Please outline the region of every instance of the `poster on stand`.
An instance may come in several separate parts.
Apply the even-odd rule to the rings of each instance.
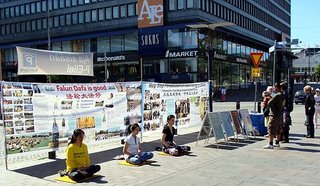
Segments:
[[[66,146],[68,141],[74,130],[79,128],[84,130],[86,134],[85,142],[88,143],[98,140],[103,140],[118,137],[124,134],[127,124],[127,120],[131,123],[141,123],[141,86],[140,82],[116,83],[66,84],[60,84],[9,82],[2,82],[3,98],[3,112],[8,154],[31,151],[41,149],[56,148]]]
[[[154,83],[149,82],[143,84],[143,104],[143,127],[144,131],[156,130],[157,129],[162,129],[165,124],[166,124],[167,116],[174,115],[176,119],[176,127],[188,127],[196,125],[200,125],[204,119],[208,108],[208,82],[181,84],[176,84]]]

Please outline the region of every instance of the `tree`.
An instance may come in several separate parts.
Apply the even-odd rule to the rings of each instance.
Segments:
[[[317,78],[317,81],[319,81],[320,73],[320,64],[318,64],[315,68],[315,74]]]

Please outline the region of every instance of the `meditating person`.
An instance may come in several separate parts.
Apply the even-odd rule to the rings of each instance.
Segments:
[[[101,169],[100,165],[90,165],[90,159],[89,157],[87,145],[83,143],[84,135],[85,137],[84,131],[80,129],[76,129],[73,133],[71,140],[66,149],[66,171],[63,171],[59,172],[61,176],[68,175],[71,180],[77,181],[85,179],[86,177],[90,177]]]
[[[162,133],[162,137],[161,142],[163,146],[163,150],[164,152],[174,156],[179,155],[186,153],[192,149],[188,146],[183,146],[177,145],[175,141],[174,140],[174,128],[173,126],[175,122],[175,116],[173,115],[169,115],[167,118],[167,123],[164,127]]]
[[[154,156],[152,152],[144,152],[142,151],[142,147],[140,142],[140,138],[137,136],[140,130],[140,126],[137,124],[132,124],[134,125],[130,126],[130,135],[127,136],[124,141],[125,142],[123,150],[124,157],[127,162],[131,164],[137,165],[141,164],[147,160],[152,158]]]

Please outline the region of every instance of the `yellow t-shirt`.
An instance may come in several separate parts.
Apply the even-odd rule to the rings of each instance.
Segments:
[[[67,171],[71,171],[78,168],[90,166],[90,160],[88,152],[87,145],[83,144],[80,147],[75,144],[70,144],[66,149],[66,161]]]

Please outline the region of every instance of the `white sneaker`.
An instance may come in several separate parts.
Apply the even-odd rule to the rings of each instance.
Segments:
[[[275,148],[271,145],[269,144],[265,146],[262,147],[265,149],[271,149]]]
[[[278,144],[274,144],[273,147],[280,147],[280,143]]]

